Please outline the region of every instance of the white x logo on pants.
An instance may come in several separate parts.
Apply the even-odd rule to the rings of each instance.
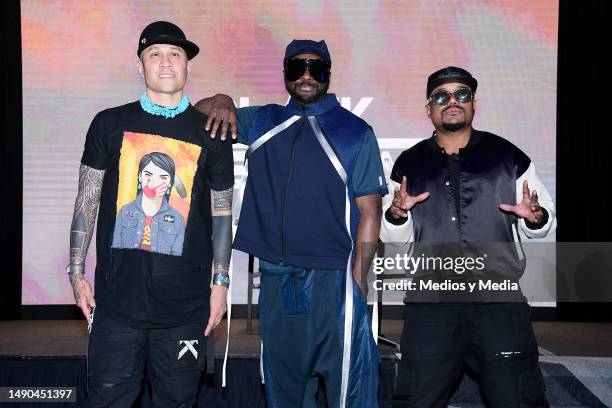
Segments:
[[[187,351],[190,351],[196,360],[198,357],[198,351],[194,348],[194,344],[199,344],[199,340],[181,340],[180,342],[179,340],[179,345],[184,343],[184,346],[179,353],[178,358],[176,359],[181,359]]]

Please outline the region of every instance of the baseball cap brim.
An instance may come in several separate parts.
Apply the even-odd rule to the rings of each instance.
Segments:
[[[194,43],[190,41],[172,36],[160,34],[152,38],[148,38],[146,44],[140,44],[138,51],[139,58],[142,52],[142,51],[151,46],[157,44],[166,44],[175,45],[180,47],[184,49],[186,53],[189,61],[199,53],[199,47]]]

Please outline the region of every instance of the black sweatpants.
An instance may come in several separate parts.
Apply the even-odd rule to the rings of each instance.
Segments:
[[[204,333],[205,321],[171,328],[159,329],[137,329],[121,324],[98,308],[95,313],[88,345],[88,399],[91,407],[131,407],[140,393],[145,364],[147,368],[147,375],[152,391],[151,402],[153,407],[191,407],[196,402],[199,378],[204,367],[206,347]]]
[[[404,401],[398,406],[430,408],[447,406],[451,387],[460,379],[467,358],[475,361],[482,392],[492,407],[547,407],[543,377],[538,365],[538,349],[531,322],[529,305],[524,303],[453,304],[414,303],[405,305],[405,319],[401,342],[401,360],[399,365],[396,401]]]

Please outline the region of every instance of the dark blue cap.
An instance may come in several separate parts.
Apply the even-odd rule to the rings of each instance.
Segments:
[[[467,70],[458,67],[450,66],[441,69],[431,74],[428,78],[426,92],[426,97],[429,97],[434,89],[443,84],[453,82],[462,83],[470,87],[473,93],[475,93],[477,88],[478,82]]]
[[[331,58],[326,44],[324,40],[318,42],[311,40],[294,40],[287,45],[284,60],[284,65],[286,65],[287,61],[300,54],[314,54],[319,56],[323,60],[327,62],[331,66]]]

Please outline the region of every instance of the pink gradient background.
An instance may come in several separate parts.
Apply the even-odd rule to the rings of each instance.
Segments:
[[[60,304],[73,302],[64,272],[67,261],[68,233],[76,189],[78,165],[87,128],[96,111],[136,100],[144,87],[137,80],[136,46],[141,30],[150,22],[163,19],[177,23],[202,50],[193,61],[192,81],[185,90],[192,102],[220,91],[238,100],[248,96],[251,105],[287,101],[282,78],[282,60],[285,46],[292,38],[326,39],[333,58],[331,92],[349,99],[352,108],[364,97],[373,98],[361,116],[372,125],[384,151],[390,139],[429,137],[433,128],[424,113],[426,76],[445,65],[458,65],[470,70],[479,82],[475,127],[505,136],[531,156],[553,196],[555,192],[555,146],[558,2],[554,1],[460,1],[438,0],[406,2],[324,1],[109,1],[22,1],[24,148],[23,304]],[[87,270],[91,275],[96,256],[92,243]],[[239,303],[244,296],[240,289],[235,292]],[[387,149],[394,158],[400,150]],[[236,155],[237,175],[240,160]]]

